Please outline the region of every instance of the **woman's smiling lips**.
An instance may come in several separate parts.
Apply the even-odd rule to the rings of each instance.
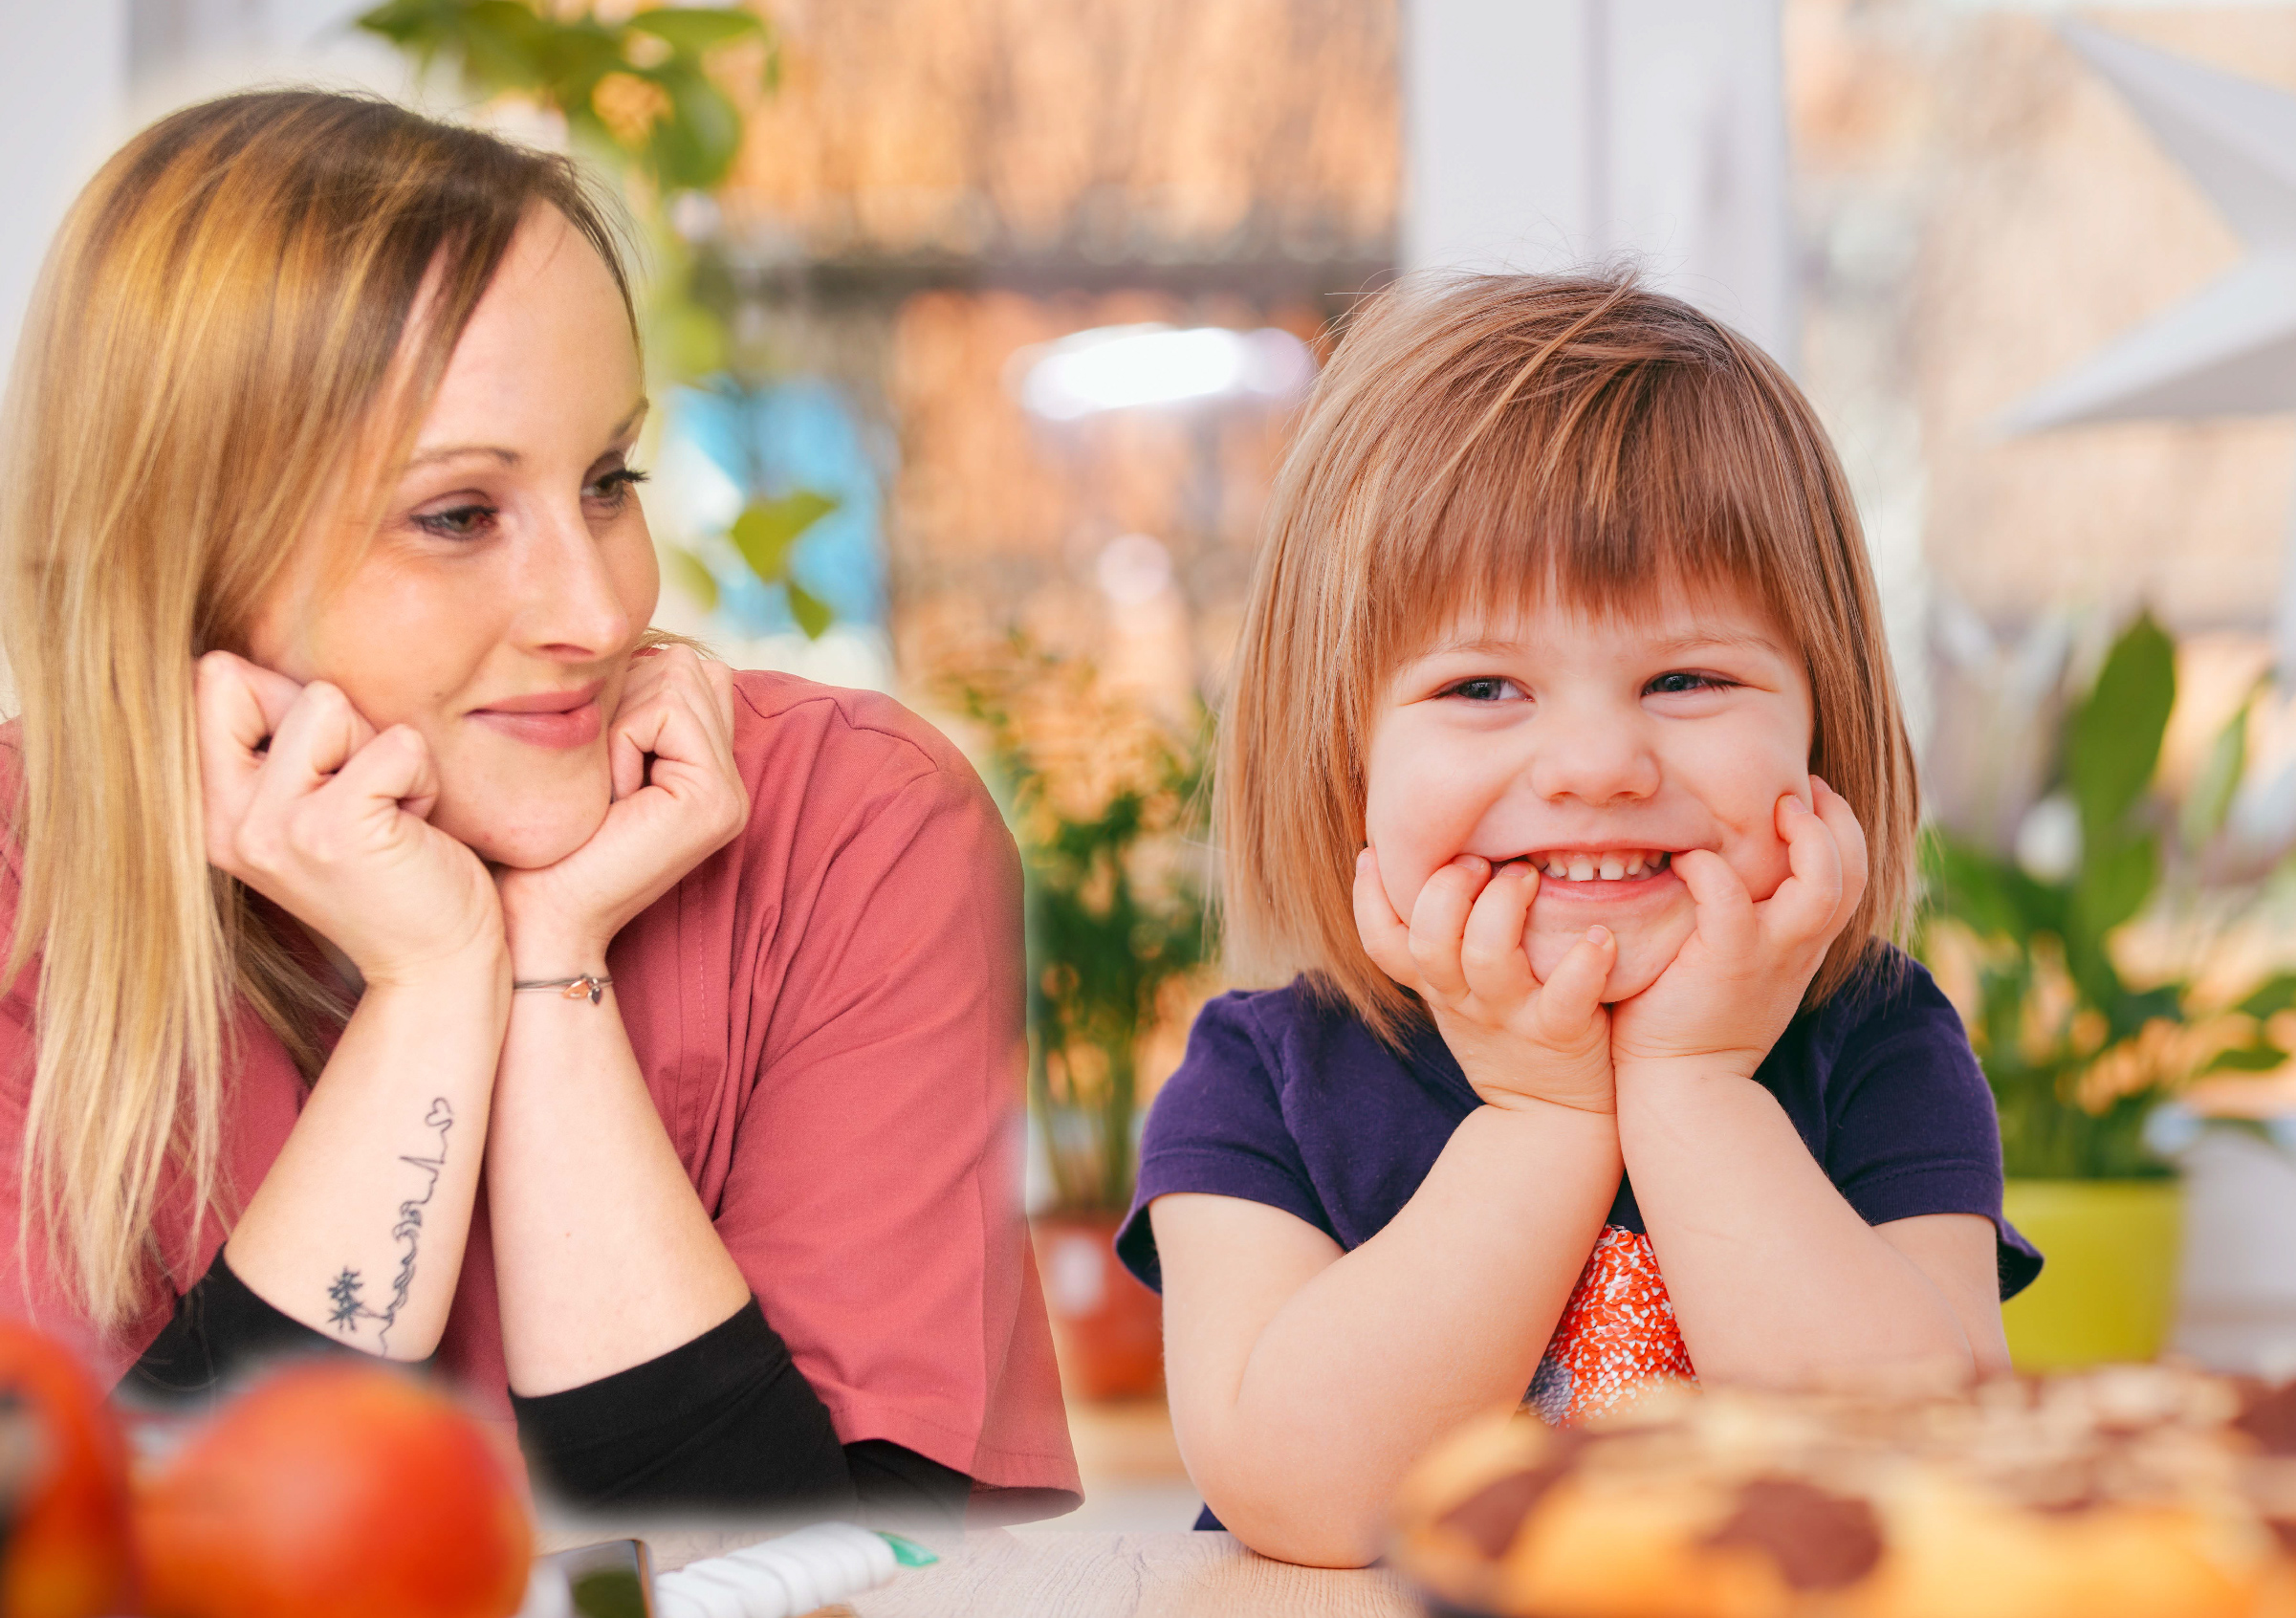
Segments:
[[[467,715],[518,741],[552,749],[566,749],[587,744],[601,734],[602,716],[598,698],[605,683],[602,678],[570,689],[503,698],[468,711]]]

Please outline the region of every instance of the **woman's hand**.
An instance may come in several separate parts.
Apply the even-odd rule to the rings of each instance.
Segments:
[[[318,680],[305,686],[225,651],[201,657],[194,680],[208,861],[288,910],[340,950],[368,984],[405,982],[445,968],[462,969],[476,951],[501,955],[501,914],[493,886],[477,856],[426,820],[439,790],[432,760],[423,736],[405,725],[377,732],[335,686]]]
[[[547,868],[500,871],[498,882],[516,975],[563,975],[596,970],[614,935],[704,859],[728,843],[747,822],[750,799],[733,758],[733,671],[680,645],[634,657],[619,706],[608,725],[613,801],[601,825],[583,845]]]
[[[1525,862],[1512,862],[1496,869],[1477,856],[1462,855],[1433,872],[1418,895],[1409,925],[1398,917],[1380,879],[1375,852],[1367,846],[1358,858],[1353,900],[1361,941],[1374,963],[1421,997],[1476,1092],[1490,1104],[1519,1109],[1537,1101],[1602,1114],[1613,1111],[1610,1016],[1599,998],[1616,956],[1616,942],[1607,929],[1591,928],[1542,985],[1532,974],[1523,935],[1541,874]]]
[[[1757,903],[1722,857],[1706,849],[1677,853],[1672,864],[1695,902],[1695,927],[1673,961],[1645,992],[1612,1007],[1613,1059],[1619,1069],[1693,1060],[1703,1070],[1751,1078],[1791,1019],[1828,949],[1858,907],[1870,867],[1863,831],[1847,801],[1813,775],[1810,788],[1814,810],[1789,793],[1775,805],[1777,830],[1787,847],[1789,875],[1769,899]]]

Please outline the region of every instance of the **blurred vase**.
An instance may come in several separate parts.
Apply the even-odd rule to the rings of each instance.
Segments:
[[[1117,1258],[1112,1244],[1121,1220],[1113,1215],[1051,1214],[1034,1219],[1032,1225],[1063,1386],[1073,1399],[1100,1400],[1152,1396],[1162,1388],[1160,1298],[1133,1277]]]
[[[2036,1282],[2002,1307],[2011,1357],[2020,1372],[2043,1372],[2113,1362],[2153,1360],[2164,1346],[2174,1316],[2185,1192],[2178,1179],[2012,1180],[2004,1188],[2004,1215],[2045,1255],[2045,1266]]]

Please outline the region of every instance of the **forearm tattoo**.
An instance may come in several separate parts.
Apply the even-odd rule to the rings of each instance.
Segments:
[[[375,1310],[364,1301],[362,1278],[358,1270],[345,1266],[327,1287],[332,1307],[328,1322],[345,1336],[356,1336],[363,1320],[377,1322],[377,1351],[388,1353],[388,1335],[407,1299],[415,1274],[425,1210],[430,1201],[448,1155],[448,1142],[454,1119],[447,1098],[435,1098],[423,1122],[438,1135],[436,1156],[403,1155],[400,1161],[423,1172],[425,1179],[422,1196],[402,1202],[390,1235],[404,1248],[387,1306]]]

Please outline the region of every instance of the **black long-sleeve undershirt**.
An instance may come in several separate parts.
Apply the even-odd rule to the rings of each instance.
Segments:
[[[714,1512],[810,1509],[954,1528],[962,1523],[972,1481],[963,1474],[884,1439],[840,1445],[827,1410],[754,1299],[727,1321],[656,1359],[574,1388],[536,1397],[510,1396],[522,1446],[537,1487],[570,1509],[624,1512],[680,1508]],[[121,1394],[136,1401],[175,1403],[208,1398],[262,1364],[286,1355],[358,1354],[358,1350],[284,1314],[245,1287],[219,1252],[206,1275],[180,1301],[174,1316],[122,1380]]]

